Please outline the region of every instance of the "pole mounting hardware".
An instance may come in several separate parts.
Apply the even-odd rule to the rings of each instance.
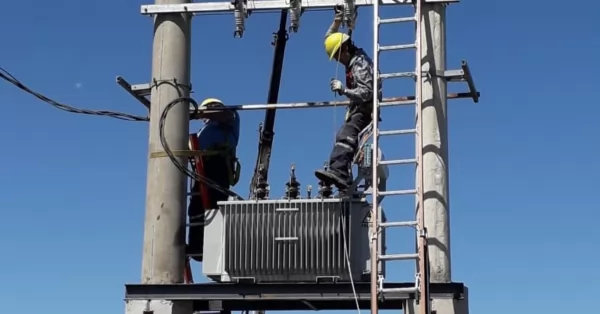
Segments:
[[[247,8],[247,0],[232,0],[231,3],[235,8],[234,10],[235,24],[234,38],[242,38],[245,30],[245,20],[249,17],[250,13]]]

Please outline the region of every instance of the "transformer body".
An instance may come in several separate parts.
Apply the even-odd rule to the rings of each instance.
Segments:
[[[302,199],[231,201],[220,202],[218,209],[206,211],[206,221],[204,243],[203,274],[212,280],[218,282],[234,282],[247,281],[256,283],[273,282],[329,282],[370,281],[370,206],[365,200],[343,200],[333,199]],[[385,248],[381,248],[380,254],[385,254]]]

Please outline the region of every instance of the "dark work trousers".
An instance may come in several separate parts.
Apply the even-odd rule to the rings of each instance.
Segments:
[[[204,227],[205,218],[203,214],[205,210],[203,203],[202,195],[191,195],[188,211],[189,220],[191,224],[199,224],[190,227],[188,235],[188,253],[193,254],[199,254],[203,253]],[[230,188],[227,160],[225,158],[217,156],[204,157],[204,167],[205,177],[213,181],[223,188],[228,189]],[[218,201],[224,201],[228,199],[228,195],[222,193],[208,186],[210,209],[216,209]],[[193,183],[192,192],[198,194],[201,183],[197,181]],[[197,261],[202,261],[202,257],[191,257]]]
[[[358,110],[351,114],[348,120],[341,127],[336,136],[336,141],[330,156],[329,164],[330,170],[342,179],[348,182],[352,179],[349,170],[358,146],[358,134],[362,131],[369,125],[372,119],[371,117],[372,113],[370,107],[367,107],[362,110]]]

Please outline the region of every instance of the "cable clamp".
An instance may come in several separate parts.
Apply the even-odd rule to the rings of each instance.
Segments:
[[[192,89],[192,85],[191,83],[187,84],[183,84],[178,82],[177,78],[169,79],[164,79],[158,80],[160,79],[153,78],[152,80],[152,84],[150,84],[150,88],[157,88],[162,85],[164,84],[172,86],[178,89],[179,91],[179,95],[182,96],[181,88],[187,88],[190,92],[191,94]]]

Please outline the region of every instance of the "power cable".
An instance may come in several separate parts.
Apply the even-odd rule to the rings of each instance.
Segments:
[[[75,108],[55,101],[39,93],[34,91],[25,85],[4,68],[0,67],[0,77],[25,92],[47,103],[60,110],[73,113],[89,115],[105,116],[127,121],[149,121],[149,117],[143,117],[119,112],[109,111],[100,111]],[[167,115],[170,109],[179,102],[188,102],[192,104],[197,112],[198,110],[198,104],[194,99],[187,97],[179,97],[168,104],[163,113],[159,122],[160,134],[160,141],[168,156],[178,169],[188,176],[195,180],[206,184],[212,188],[227,195],[232,196],[238,199],[244,199],[231,190],[223,189],[213,181],[205,177],[199,175],[189,170],[187,166],[181,164],[180,160],[174,155],[167,142],[164,133],[164,126]]]
[[[165,121],[170,110],[176,105],[180,103],[185,104],[189,102],[194,107],[195,115],[199,109],[198,103],[192,98],[188,97],[178,97],[169,103],[165,108],[159,120],[159,131],[160,141],[166,154],[176,167],[183,173],[194,180],[202,183],[226,195],[235,197],[236,199],[243,200],[241,196],[230,190],[223,188],[207,177],[199,175],[193,171],[192,171],[178,159],[170,148],[165,136]]]
[[[72,113],[88,115],[104,116],[127,121],[149,121],[149,117],[138,116],[120,112],[101,110],[103,111],[80,109],[60,103],[41,94],[31,89],[25,85],[4,68],[0,67],[0,77],[25,92],[43,101],[60,110]]]

